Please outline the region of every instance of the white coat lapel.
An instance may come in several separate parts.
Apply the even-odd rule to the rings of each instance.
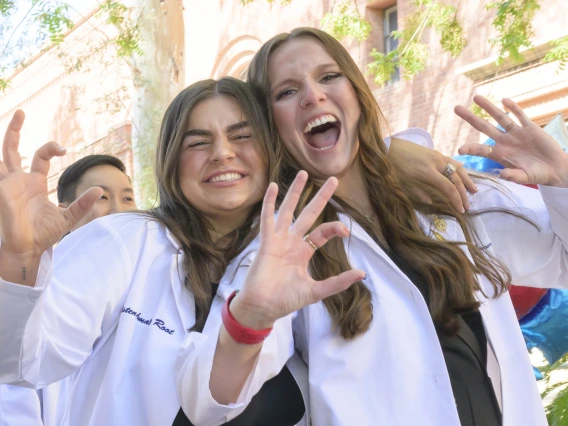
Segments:
[[[184,254],[179,244],[170,232],[169,230],[166,230],[166,235],[168,239],[176,249],[177,251],[172,257],[170,269],[170,280],[175,301],[176,306],[181,319],[185,334],[189,333],[190,328],[195,324],[195,303],[193,295],[184,285],[185,279],[185,273],[183,269]]]
[[[338,216],[341,222],[346,225],[350,232],[350,236],[346,240],[346,251],[349,257],[350,250],[349,249],[349,242],[350,238],[357,238],[373,249],[383,260],[386,263],[404,279],[404,280],[413,285],[406,275],[402,272],[384,251],[367,233],[358,223],[349,216],[340,212]],[[354,268],[358,265],[352,264]]]

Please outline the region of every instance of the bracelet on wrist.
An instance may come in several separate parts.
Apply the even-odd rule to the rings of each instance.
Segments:
[[[253,345],[263,342],[272,330],[272,327],[260,330],[253,329],[242,325],[236,320],[230,311],[229,307],[231,302],[236,295],[238,291],[234,291],[229,297],[225,303],[222,310],[222,318],[223,324],[228,333],[235,342],[242,344]]]

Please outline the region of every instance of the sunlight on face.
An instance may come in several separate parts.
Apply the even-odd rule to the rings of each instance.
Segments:
[[[310,37],[301,37],[287,42],[276,49],[272,54],[269,61],[269,72],[273,113],[277,128],[285,146],[302,168],[312,175],[322,178],[333,176],[340,177],[349,173],[359,147],[357,129],[360,116],[360,106],[351,82],[343,75],[342,71],[320,42]]]
[[[179,176],[181,188],[188,201],[210,221],[216,229],[233,229],[245,220],[254,205],[262,199],[266,186],[266,167],[257,148],[258,141],[254,140],[251,129],[238,104],[234,99],[223,96],[216,96],[200,103],[193,109],[189,118],[179,157]]]

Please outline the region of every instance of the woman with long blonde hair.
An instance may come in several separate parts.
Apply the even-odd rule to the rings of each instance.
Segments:
[[[260,245],[249,270],[268,265],[274,274],[247,276],[238,295],[227,301],[226,308],[245,329],[270,329],[288,349],[289,330],[276,320],[301,308],[294,324],[294,343],[309,367],[312,425],[481,426],[545,426],[546,420],[527,354],[507,289],[512,277],[518,285],[568,287],[568,156],[510,100],[503,101],[519,120],[518,125],[483,97],[473,99],[506,129],[504,133],[459,106],[455,113],[498,142],[484,154],[508,166],[500,175],[513,182],[541,184],[541,192],[503,181],[476,179],[480,192],[470,196],[471,210],[465,213],[455,208],[445,194],[418,179],[402,178],[389,161],[381,132],[379,108],[361,72],[342,45],[326,33],[312,28],[298,28],[287,34],[280,34],[264,44],[251,63],[247,78],[266,108],[273,140],[282,151],[282,167],[277,182],[286,189],[299,169],[309,173],[304,194],[298,194],[298,214],[331,175],[339,180],[336,192],[315,223],[339,219],[350,231],[350,237],[321,245],[316,234],[306,233],[303,245],[295,248],[280,244],[280,251],[262,242],[271,240],[260,232]],[[210,340],[192,341],[178,375],[178,387],[199,387],[212,395],[214,401],[181,399],[183,407],[241,402],[281,368],[274,352],[259,343],[246,345],[232,332],[233,324],[211,314]],[[350,270],[353,266],[366,272],[365,278],[341,292],[318,303],[310,289],[300,284],[308,273],[316,281]],[[305,259],[305,271],[289,267],[285,262],[296,256]],[[466,146],[461,153],[480,151],[478,147]],[[299,250],[312,249],[311,260]],[[451,177],[455,170],[448,164],[447,174]]]

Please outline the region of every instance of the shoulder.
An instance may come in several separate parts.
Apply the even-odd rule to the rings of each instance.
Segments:
[[[150,249],[157,251],[162,251],[169,246],[174,250],[178,249],[168,237],[167,231],[164,225],[155,220],[151,216],[144,213],[133,212],[109,215],[95,220],[68,235],[61,241],[56,250],[60,255],[80,249],[84,253],[107,255],[112,254],[118,255],[122,253],[131,257],[137,257],[142,251]]]
[[[540,192],[536,189],[489,177],[487,178],[479,178],[475,180],[476,184],[479,188],[478,192],[470,196],[471,212],[481,211],[491,209],[504,209],[520,213],[526,213],[527,209],[532,210],[538,209],[544,205]]]

